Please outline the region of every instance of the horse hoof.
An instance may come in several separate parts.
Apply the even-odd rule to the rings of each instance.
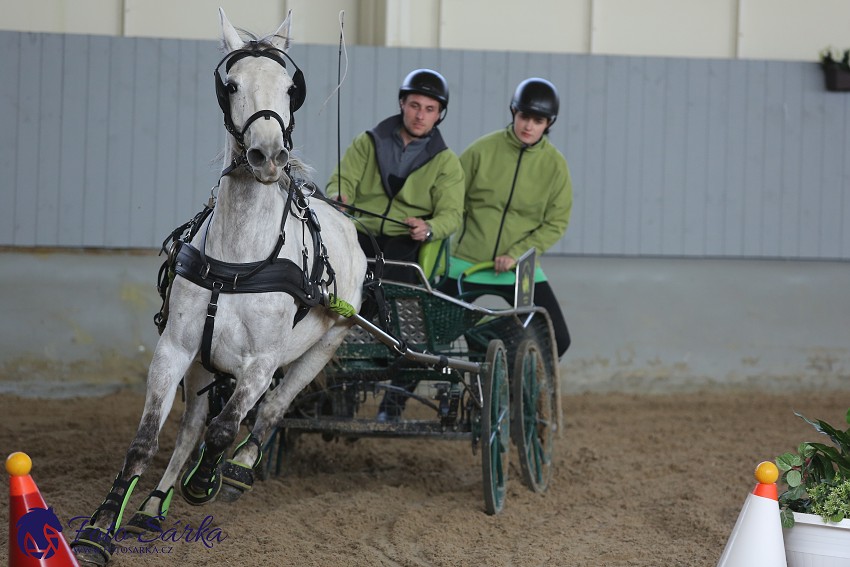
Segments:
[[[223,483],[222,490],[219,497],[223,500],[228,502],[232,502],[240,498],[242,494],[251,490],[254,482],[254,473],[253,468],[233,460],[228,460],[222,467],[222,479]]]
[[[181,479],[180,486],[180,493],[189,505],[200,506],[214,501],[220,492],[222,485],[221,466],[219,465],[214,470],[209,479],[202,479],[196,476],[196,467],[190,469],[186,471]]]
[[[136,512],[123,528],[125,532],[134,534],[157,533],[162,532],[162,517],[149,515],[143,512]]]
[[[74,548],[74,557],[80,567],[104,567],[110,561],[101,554],[99,549],[85,545],[86,546],[78,546]],[[80,548],[88,548],[84,550]]]
[[[216,500],[220,502],[232,503],[240,499],[245,491],[235,487],[225,484],[223,484],[222,488]]]
[[[77,546],[74,550],[75,559],[80,567],[105,567],[109,561],[95,548],[90,548],[90,550],[81,550],[80,548],[87,547],[89,546]]]
[[[115,550],[115,545],[112,541],[112,536],[104,530],[93,526],[89,526],[81,531],[75,540],[70,545],[72,550],[79,565],[86,566],[104,567],[109,561]]]

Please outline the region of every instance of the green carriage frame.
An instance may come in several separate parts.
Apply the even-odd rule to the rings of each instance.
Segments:
[[[522,480],[531,491],[545,492],[551,479],[553,439],[562,431],[558,364],[553,329],[547,310],[522,301],[522,280],[518,277],[511,308],[494,310],[471,302],[486,293],[462,294],[458,298],[436,291],[419,264],[386,261],[417,271],[421,285],[380,282],[389,312],[388,326],[356,314],[353,328],[319,381],[296,397],[272,440],[268,442],[265,470],[280,472],[282,460],[296,437],[303,433],[321,433],[325,439],[368,437],[431,437],[471,441],[473,454],[481,450],[485,511],[494,515],[503,509],[508,477],[508,463],[511,441],[517,447]],[[407,397],[407,409],[397,421],[379,421],[375,414],[376,400],[388,390]],[[517,274],[533,274],[534,254],[532,250],[519,261]],[[532,283],[526,280],[525,293]],[[414,392],[409,386],[418,384]]]

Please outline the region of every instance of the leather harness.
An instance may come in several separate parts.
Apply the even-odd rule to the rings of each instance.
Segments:
[[[291,183],[281,224],[281,229],[277,244],[271,255],[265,260],[248,263],[227,263],[205,255],[206,231],[198,248],[189,243],[215,207],[209,205],[189,222],[176,229],[163,244],[163,252],[169,241],[173,241],[168,257],[160,271],[158,288],[163,301],[163,307],[154,319],[161,334],[166,326],[171,285],[176,275],[212,292],[207,308],[201,347],[202,364],[209,371],[217,373],[211,362],[212,338],[218,306],[218,298],[221,293],[253,293],[284,292],[292,296],[299,305],[293,320],[293,327],[307,315],[311,308],[317,305],[328,305],[328,286],[333,284],[335,296],[335,274],[329,262],[325,245],[322,240],[320,224],[297,183]],[[302,222],[312,241],[313,255],[312,265],[308,266],[309,253],[306,244],[302,250],[302,267],[287,258],[277,258],[285,240],[284,226],[293,204],[302,214],[291,214]]]

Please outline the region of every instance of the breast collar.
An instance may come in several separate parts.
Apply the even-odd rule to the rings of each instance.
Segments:
[[[299,304],[292,322],[293,327],[308,314],[312,306],[329,304],[327,285],[333,285],[336,296],[335,275],[329,262],[326,249],[321,239],[321,228],[315,213],[310,207],[299,186],[292,182],[282,217],[279,238],[271,255],[264,261],[245,263],[232,263],[220,261],[208,256],[204,252],[207,232],[212,219],[208,222],[199,249],[184,240],[177,241],[179,247],[174,256],[174,273],[201,287],[211,290],[202,336],[200,353],[202,365],[211,373],[219,373],[212,363],[212,340],[218,306],[218,298],[221,293],[255,293],[282,292],[290,294]],[[302,249],[302,268],[287,258],[277,258],[285,239],[285,223],[290,214],[300,220],[310,233],[313,247],[313,267],[308,271],[308,253],[306,241]],[[213,210],[214,205],[202,213],[207,217]],[[290,210],[293,205],[298,209],[297,213]],[[326,269],[328,279],[322,279]]]
[[[201,287],[211,290],[215,293],[252,293],[285,292],[294,297],[300,304],[293,325],[302,319],[313,306],[327,303],[327,285],[335,285],[335,275],[328,259],[326,248],[321,237],[321,228],[317,217],[299,188],[295,187],[289,191],[282,219],[279,237],[274,249],[268,258],[259,262],[241,263],[222,262],[205,254],[206,230],[197,248],[187,241],[180,241],[174,264],[175,273]],[[293,260],[277,257],[285,241],[285,222],[290,215],[301,221],[309,233],[313,251],[312,265],[308,267],[309,254],[306,241],[302,250],[302,264],[300,268]],[[214,211],[210,207],[207,216]]]

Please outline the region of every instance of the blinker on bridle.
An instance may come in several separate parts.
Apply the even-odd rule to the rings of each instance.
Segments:
[[[227,131],[233,136],[242,152],[222,173],[222,177],[228,174],[241,165],[247,165],[246,149],[244,143],[244,136],[251,124],[261,118],[269,119],[273,118],[279,123],[283,133],[284,145],[287,151],[291,151],[293,146],[292,137],[295,122],[294,114],[303,104],[306,98],[306,85],[302,71],[290,56],[282,50],[272,47],[262,46],[258,41],[249,41],[248,47],[235,50],[224,56],[214,70],[214,76],[217,100],[224,116],[224,125]],[[286,70],[287,66],[284,57],[295,67],[296,71],[292,78],[293,83],[288,92],[290,99],[290,122],[288,128],[278,113],[269,109],[257,111],[246,120],[240,131],[233,122],[230,106],[230,95],[236,91],[237,87],[233,84],[226,84],[221,77],[219,70],[224,64],[226,74],[237,61],[249,56],[254,57],[266,57],[276,62]],[[288,173],[289,166],[285,168]]]

